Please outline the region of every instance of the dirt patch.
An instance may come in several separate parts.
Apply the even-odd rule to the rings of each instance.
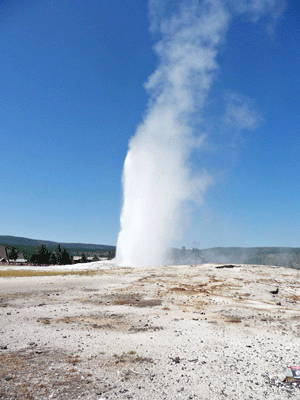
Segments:
[[[182,284],[179,286],[175,286],[168,289],[167,292],[172,293],[172,292],[181,293],[185,295],[199,294],[214,295],[227,295],[231,292],[229,291],[235,288],[233,285],[226,284],[221,281],[216,281],[214,280],[213,282],[201,284],[193,284],[195,285],[187,284]]]
[[[9,305],[9,303],[6,298],[0,298],[0,307],[3,308],[8,307]]]
[[[52,320],[51,318],[45,317],[41,317],[43,318],[39,318],[38,317],[37,322],[39,322],[45,325],[50,325],[50,324]]]
[[[115,364],[122,363],[122,364],[126,364],[147,363],[153,363],[153,361],[151,358],[147,357],[142,357],[137,355],[135,351],[130,351],[128,352],[124,352],[120,355],[114,354],[111,362]]]
[[[101,314],[97,315],[93,314],[92,315],[82,316],[70,316],[62,318],[56,320],[57,323],[71,324],[79,326],[82,330],[83,326],[87,329],[98,329],[121,330],[127,330],[128,324],[127,320],[123,315],[119,314]]]
[[[121,355],[115,354],[113,355],[112,359],[108,362],[108,366],[112,368],[116,367],[121,368],[121,377],[122,381],[127,381],[131,379],[135,380],[139,377],[147,377],[151,379],[153,378],[154,374],[151,373],[147,367],[147,365],[155,364],[154,363],[153,359],[149,357],[142,357],[137,355],[135,351],[131,351],[127,352],[123,352]],[[143,372],[139,371],[142,369]]]
[[[92,329],[100,329],[109,330],[122,331],[130,333],[147,332],[152,332],[159,331],[165,328],[161,326],[157,326],[147,323],[143,323],[141,319],[138,320],[136,316],[129,314],[130,315],[118,314],[107,314],[103,313],[98,315],[76,316],[70,316],[62,318],[56,320],[57,323],[71,324],[75,325],[80,329],[84,328],[89,330]],[[47,324],[48,318],[38,320],[44,324]]]
[[[6,350],[1,350],[0,357],[0,399],[20,400],[22,399],[35,400],[48,399],[52,398],[61,400],[72,399],[98,400],[101,395],[109,395],[113,391],[117,392],[113,399],[129,390],[122,389],[122,382],[132,379],[144,378],[151,379],[152,375],[147,367],[154,363],[153,358],[141,356],[134,351],[125,352],[108,357],[102,354],[88,359],[83,358],[77,354],[72,354],[58,349],[40,348],[33,341],[28,348],[14,352]],[[117,371],[120,376],[115,376]]]
[[[184,292],[186,295],[194,293],[208,293],[208,285],[206,284],[202,284],[194,285],[184,284],[186,285],[181,285],[177,287],[172,287],[168,289],[168,292]]]
[[[146,324],[138,326],[132,326],[129,330],[130,333],[146,332],[150,331],[151,332],[159,331],[164,329],[164,327],[160,326],[153,326]]]
[[[29,291],[10,293],[6,293],[1,295],[0,302],[0,308],[8,307],[12,307],[20,309],[26,306],[24,301],[32,301],[32,306],[43,306],[47,304],[45,302],[49,303],[53,301],[57,301],[60,294],[58,291],[46,290],[42,291]]]
[[[288,295],[286,300],[289,302],[294,303],[299,303],[300,299],[300,296],[295,294],[290,294],[292,295]]]
[[[28,399],[30,400],[52,398],[60,399],[91,398],[97,398],[95,393],[92,397],[91,392],[95,392],[95,388],[97,383],[95,379],[91,374],[74,367],[80,363],[79,356],[52,349],[37,349],[33,343],[31,348],[14,352],[5,352],[1,351],[0,360],[0,399]]]
[[[163,300],[156,298],[145,299],[142,295],[134,293],[127,293],[123,294],[118,293],[112,294],[105,296],[97,297],[99,296],[92,296],[82,302],[90,302],[94,304],[103,305],[124,305],[141,308],[161,306]]]
[[[233,317],[228,318],[226,321],[226,322],[233,323],[238,323],[242,322],[242,318],[233,316]]]

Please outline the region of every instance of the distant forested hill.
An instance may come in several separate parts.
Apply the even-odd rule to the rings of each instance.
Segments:
[[[77,248],[89,250],[111,250],[115,249],[115,246],[98,244],[69,243],[56,242],[45,240],[39,240],[20,237],[10,236],[4,236],[0,235],[0,244],[7,246],[30,246],[35,247],[44,244],[49,248],[56,248],[59,244],[63,247],[73,249]]]
[[[30,257],[36,250],[36,249],[41,247],[41,245],[46,245],[47,249],[54,252],[58,245],[67,250],[70,254],[74,255],[83,253],[99,253],[106,252],[110,250],[115,250],[115,246],[99,244],[70,243],[55,242],[46,240],[39,240],[20,237],[0,235],[0,243],[9,249],[14,247],[28,259],[30,259]]]

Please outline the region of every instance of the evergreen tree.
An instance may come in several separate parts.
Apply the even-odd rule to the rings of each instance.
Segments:
[[[44,264],[48,264],[50,263],[50,259],[51,253],[47,250],[46,245],[43,244],[37,253],[35,253],[32,255],[30,260],[32,263],[41,265]]]
[[[50,259],[51,253],[47,250],[46,245],[42,244],[38,254],[38,263],[41,264],[48,264],[50,263]]]
[[[70,256],[66,249],[64,248],[62,252],[61,263],[62,264],[64,265],[71,264],[71,261]]]
[[[38,255],[39,254],[35,253],[31,256],[30,261],[30,262],[34,264],[38,264],[38,262],[39,264]]]
[[[87,259],[84,253],[82,253],[81,256],[81,263],[86,263],[87,261]]]
[[[57,257],[56,255],[57,260],[57,264],[61,265],[62,263],[62,254],[61,247],[58,243],[57,250]]]
[[[52,252],[50,258],[50,264],[52,265],[56,265],[57,263],[57,258],[54,252]]]
[[[18,256],[17,249],[16,251],[15,247],[12,247],[12,248],[9,254],[9,259],[14,261],[17,260]]]

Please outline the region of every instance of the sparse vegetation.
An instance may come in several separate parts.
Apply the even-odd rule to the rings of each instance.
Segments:
[[[114,361],[116,363],[142,363],[146,362],[149,363],[153,363],[153,361],[151,358],[147,357],[143,357],[136,355],[136,352],[134,351],[127,351],[129,352],[124,352],[120,355],[116,354],[113,355]]]
[[[81,271],[75,270],[65,271],[61,271],[39,270],[0,270],[0,278],[22,277],[27,277],[48,276],[56,276],[63,275],[61,276],[70,275],[93,275],[102,273],[100,271],[90,270],[85,270]]]

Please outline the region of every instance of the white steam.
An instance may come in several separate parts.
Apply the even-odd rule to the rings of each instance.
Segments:
[[[255,18],[270,8],[272,1],[225,1],[211,0],[207,1],[191,0],[180,1],[170,0],[149,0],[149,12],[151,23],[151,32],[162,37],[154,48],[160,63],[145,85],[150,95],[149,106],[143,121],[130,141],[123,172],[123,182],[124,202],[121,217],[121,230],[119,234],[117,246],[117,261],[120,265],[141,266],[157,265],[165,262],[167,249],[180,234],[183,214],[188,200],[200,199],[213,178],[203,172],[196,178],[192,176],[189,166],[189,159],[191,152],[199,143],[192,120],[201,118],[201,112],[218,67],[216,60],[219,46],[224,40],[226,31],[231,15],[228,10],[252,12]]]

